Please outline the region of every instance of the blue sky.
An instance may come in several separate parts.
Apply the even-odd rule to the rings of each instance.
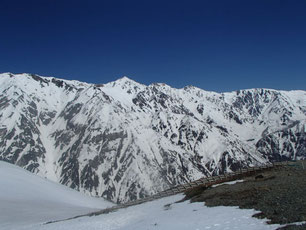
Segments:
[[[211,90],[220,92],[259,87],[289,90],[294,89],[306,89],[306,0],[246,0],[158,1],[122,1],[118,0],[100,1],[63,1],[53,0],[36,1],[0,0],[0,72],[10,72],[17,73],[26,72],[68,79],[74,79],[94,83],[104,83],[115,80],[123,76],[127,76],[141,83],[148,84],[155,82],[164,82],[173,87],[179,88],[189,85],[194,85],[206,90]]]

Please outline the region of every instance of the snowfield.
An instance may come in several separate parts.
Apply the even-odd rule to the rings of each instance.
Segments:
[[[81,193],[59,184],[40,177],[14,165],[1,161],[0,162],[0,230],[19,229],[32,229],[33,225],[39,225],[47,221],[60,219],[82,214],[84,214],[115,205],[102,198],[95,198],[87,196]]]
[[[83,217],[72,220],[45,225],[35,226],[31,229],[55,230],[68,230],[72,229],[79,230],[144,230],[169,230],[173,229],[178,230],[201,230],[210,229],[214,230],[219,229],[234,229],[253,230],[276,229],[280,225],[267,225],[265,219],[261,220],[252,217],[256,212],[253,210],[243,210],[236,207],[217,207],[209,208],[200,203],[189,203],[189,201],[181,203],[173,203],[182,199],[184,195],[176,195],[146,203],[140,205],[134,206],[111,213],[93,217]]]
[[[219,207],[209,208],[201,203],[190,203],[187,201],[179,203],[175,203],[183,198],[183,195],[178,195],[165,198],[119,210],[111,213],[93,217],[85,217],[49,224],[44,224],[45,222],[53,220],[59,220],[111,206],[113,204],[102,199],[88,197],[78,192],[61,185],[54,183],[30,173],[25,170],[13,165],[0,161],[0,203],[1,207],[0,212],[0,230],[71,230],[69,229],[79,230],[83,229],[90,230],[113,230],[117,229],[132,230],[155,229],[153,230],[168,229],[186,229],[190,230],[215,229],[242,229],[246,230],[275,229],[280,225],[267,225],[265,219],[261,219],[252,218],[252,215],[257,212],[253,210],[242,210],[235,207]]]

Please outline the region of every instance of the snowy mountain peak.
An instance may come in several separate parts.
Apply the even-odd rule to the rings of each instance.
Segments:
[[[127,81],[131,81],[135,82],[135,81],[126,76],[124,76],[120,78],[116,81],[122,81],[126,82]]]
[[[15,74],[6,73],[0,75],[0,159],[16,164],[30,171],[91,195],[102,196],[112,201],[121,202],[142,197],[166,189],[171,186],[197,179],[206,176],[233,171],[241,167],[252,166],[283,159],[298,159],[305,158],[306,146],[305,122],[306,116],[306,91],[281,91],[262,89],[243,90],[226,93],[208,92],[195,87],[186,87],[182,89],[176,89],[161,83],[145,86],[125,77],[103,85],[98,85],[29,74]]]
[[[110,84],[114,86],[120,85],[121,86],[127,85],[128,86],[141,85],[141,84],[125,76],[122,76],[124,77],[118,79],[115,81],[108,83],[109,84]]]

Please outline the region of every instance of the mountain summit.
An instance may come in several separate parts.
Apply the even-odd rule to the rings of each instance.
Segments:
[[[94,196],[101,196],[116,202],[122,202],[143,197],[182,183],[203,177],[231,171],[244,167],[264,164],[275,161],[291,159],[306,159],[306,136],[305,132],[306,108],[306,91],[279,91],[267,89],[254,89],[223,93],[208,92],[195,87],[186,87],[182,89],[176,89],[164,84],[143,85],[124,77],[116,81],[101,85],[71,81],[29,74],[16,74],[6,73],[0,75],[0,159],[13,163],[39,175]]]

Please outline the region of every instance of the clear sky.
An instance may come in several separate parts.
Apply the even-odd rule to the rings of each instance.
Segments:
[[[155,82],[163,82],[177,88],[192,85],[208,90],[222,92],[248,88],[301,89],[306,90],[306,0],[185,0],[144,0],[140,1],[126,0],[91,1],[39,0],[0,0],[0,72],[20,73],[25,72],[68,79],[73,79],[94,83],[105,83],[126,76],[141,83],[148,84]]]

